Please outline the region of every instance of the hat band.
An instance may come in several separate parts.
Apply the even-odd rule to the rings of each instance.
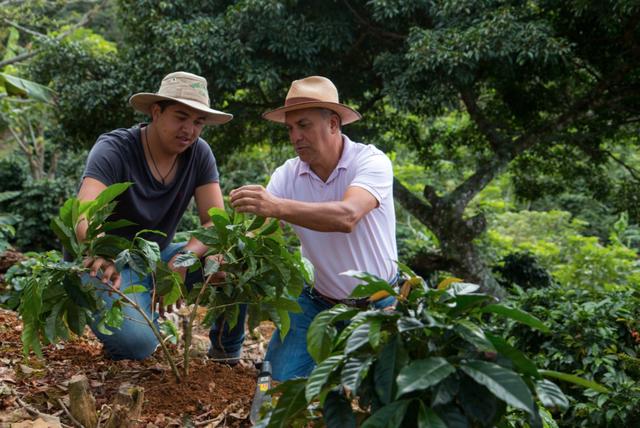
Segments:
[[[302,97],[290,97],[292,98],[287,98],[285,101],[285,107],[287,107],[303,103],[312,102],[330,102],[332,101],[321,100],[316,98]]]

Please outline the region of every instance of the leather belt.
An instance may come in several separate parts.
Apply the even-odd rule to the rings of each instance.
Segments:
[[[309,292],[312,296],[317,298],[333,306],[341,303],[351,307],[362,308],[367,308],[371,302],[368,297],[356,299],[334,299],[324,295],[315,288],[309,288]]]

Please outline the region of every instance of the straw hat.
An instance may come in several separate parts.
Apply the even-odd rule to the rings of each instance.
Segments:
[[[310,108],[324,108],[329,109],[337,113],[341,118],[342,124],[345,125],[361,119],[361,115],[355,110],[339,102],[338,91],[334,84],[327,78],[320,76],[312,76],[299,80],[293,81],[285,100],[285,105],[279,108],[266,112],[262,116],[263,118],[274,122],[281,123],[285,123],[285,114],[291,111]]]
[[[132,106],[136,110],[151,116],[151,106],[155,103],[165,100],[175,101],[185,105],[205,114],[205,124],[222,124],[231,120],[233,115],[210,108],[210,104],[206,79],[197,75],[185,72],[173,72],[164,77],[157,93],[138,93],[131,96],[129,102]]]

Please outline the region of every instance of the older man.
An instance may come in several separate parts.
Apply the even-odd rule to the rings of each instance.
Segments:
[[[133,186],[118,198],[118,204],[111,220],[125,219],[134,222],[135,226],[118,229],[113,232],[130,239],[140,230],[146,229],[163,231],[166,236],[150,235],[145,237],[159,243],[163,260],[175,271],[185,277],[185,268],[175,268],[172,262],[178,254],[190,253],[202,257],[208,248],[193,237],[186,243],[171,243],[178,224],[192,197],[195,201],[201,222],[205,227],[211,223],[208,214],[209,207],[224,207],[215,158],[210,147],[200,136],[204,126],[222,124],[232,120],[232,115],[210,108],[206,78],[184,72],[174,72],[164,77],[157,93],[139,93],[132,96],[129,101],[133,108],[151,117],[151,122],[126,129],[117,129],[100,136],[89,154],[78,196],[82,200],[93,200],[109,185],[120,182],[134,182]],[[98,320],[94,320],[93,331],[104,344],[106,354],[115,359],[144,359],[154,351],[158,343],[150,328],[135,310],[125,305],[123,309],[125,320],[121,328],[106,336],[96,328]],[[150,277],[139,278],[129,269],[118,273],[113,261],[99,258],[85,261],[91,272],[84,280],[108,283],[123,290],[134,284],[144,284],[150,291],[131,295],[150,315],[153,311],[151,297],[152,282]],[[215,357],[238,358],[244,334],[243,325],[224,337],[220,349],[216,325],[210,334],[213,342],[210,353]],[[105,290],[101,295],[109,307],[117,297]],[[78,226],[77,235],[82,240],[86,235],[87,225],[85,221]]]
[[[341,132],[341,127],[362,118],[358,112],[339,102],[337,89],[329,79],[317,75],[292,82],[284,106],[264,114],[265,119],[287,125],[290,140],[298,156],[287,161],[274,172],[266,189],[256,185],[243,186],[231,192],[231,205],[238,211],[278,218],[292,225],[301,242],[303,254],[315,265],[315,285],[305,289],[299,300],[303,313],[291,313],[291,329],[283,342],[277,332],[270,343],[266,358],[272,363],[274,379],[281,381],[292,378],[308,376],[314,367],[314,362],[306,350],[306,338],[308,327],[318,313],[338,303],[344,303],[354,306],[366,306],[370,303],[365,299],[358,300],[347,298],[359,281],[339,274],[350,269],[366,271],[392,282],[397,278],[396,259],[395,216],[392,192],[393,175],[391,162],[385,154],[373,146],[354,142]],[[374,303],[375,307],[385,307],[393,303],[393,298],[389,297]]]

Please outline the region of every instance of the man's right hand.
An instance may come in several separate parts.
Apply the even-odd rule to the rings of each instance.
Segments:
[[[117,272],[115,264],[111,261],[101,257],[86,257],[83,263],[85,267],[90,269],[89,274],[93,277],[97,277],[99,272],[101,273],[100,279],[102,283],[107,284],[111,281],[111,286],[116,289],[120,289],[121,279],[119,272]]]

